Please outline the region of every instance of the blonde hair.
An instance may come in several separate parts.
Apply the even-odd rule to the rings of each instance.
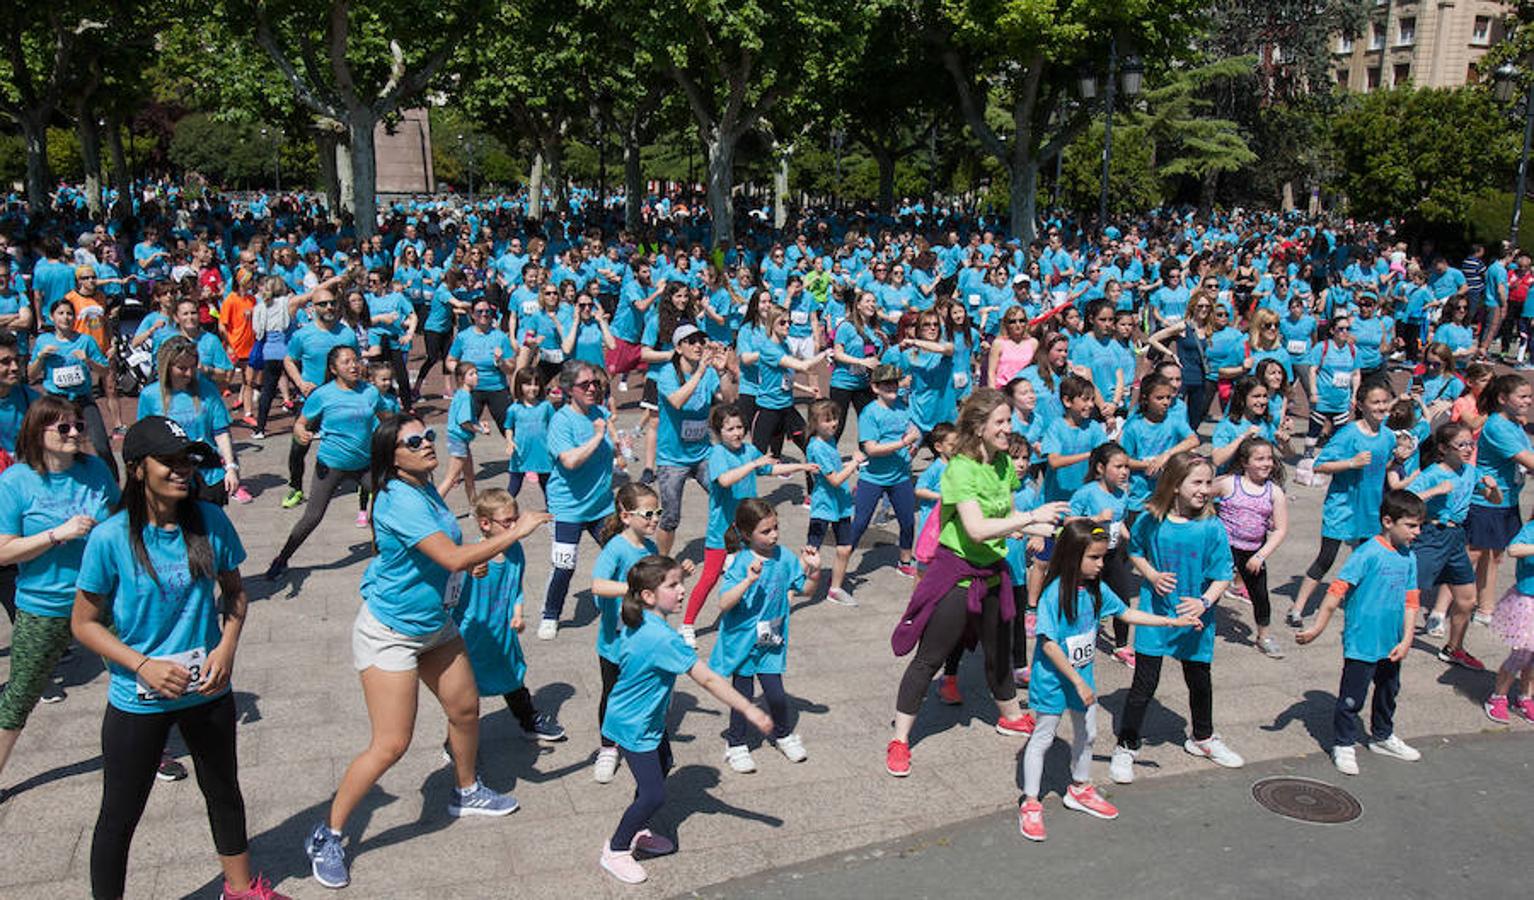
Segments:
[[[519,511],[518,501],[507,490],[500,488],[481,489],[477,494],[473,509],[476,519],[493,519],[496,513],[503,512],[509,509],[514,513]]]

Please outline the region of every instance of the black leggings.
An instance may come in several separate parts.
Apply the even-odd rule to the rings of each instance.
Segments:
[[[368,470],[339,470],[333,469],[321,461],[317,461],[315,473],[303,514],[293,529],[273,564],[286,563],[318,525],[324,516],[331,498],[345,481],[355,481],[360,487],[371,488]]]
[[[307,452],[309,452],[310,444],[301,443],[296,437],[290,440],[288,460],[289,479],[288,483],[291,490],[302,490],[305,473]]]
[[[1132,606],[1139,591],[1139,580],[1129,562],[1127,540],[1121,536],[1118,544],[1107,554],[1101,578],[1126,606]],[[1121,649],[1127,646],[1129,635],[1129,624],[1120,617],[1114,617],[1112,621],[1113,641],[1115,649]]]
[[[599,656],[599,662],[601,682],[601,690],[598,711],[598,726],[600,734],[609,698],[618,678],[620,671],[619,665]],[[605,748],[615,747],[616,743],[602,734],[601,739],[601,746]]]
[[[732,682],[733,688],[749,701],[754,698],[754,682],[760,682],[766,702],[774,724],[773,733],[774,740],[786,737],[792,732],[787,726],[787,697],[783,685],[781,674],[760,673],[756,675],[733,675]],[[748,737],[748,724],[744,715],[732,709],[725,737],[727,746],[745,745]]]
[[[451,343],[452,335],[451,331],[444,332],[424,331],[425,357],[414,383],[414,394],[418,396],[426,378],[433,366],[444,361]]]
[[[1130,690],[1123,712],[1118,735],[1118,745],[1137,751],[1141,744],[1141,730],[1148,706],[1158,687],[1164,657],[1140,654],[1136,658],[1136,664]],[[1213,735],[1212,714],[1212,684],[1210,663],[1181,660],[1184,679],[1188,688],[1193,740],[1204,741]]]
[[[1008,627],[1011,632],[1011,665],[1014,670],[1024,668],[1028,666],[1026,617],[1027,603],[1027,590],[1025,584],[1014,586],[1014,593],[1016,614]],[[962,658],[966,649],[961,642],[953,648],[945,661],[943,671],[945,676],[957,676]]]
[[[169,731],[174,724],[179,730],[193,760],[198,784],[204,796],[215,849],[220,856],[236,856],[247,851],[246,814],[239,783],[235,733],[235,706],[232,693],[227,693],[215,701],[165,713],[128,713],[108,705],[102,724],[102,799],[91,846],[90,869],[93,897],[118,898],[123,896],[131,841],[148,800]]]
[[[487,391],[477,390],[471,392],[471,420],[477,423],[481,418],[483,410],[488,406],[492,414],[494,427],[504,436],[504,424],[510,404],[510,392],[505,389]]]
[[[785,438],[791,441],[802,450],[807,443],[804,420],[793,405],[778,409],[758,407],[752,429],[753,446],[763,454],[779,451]]]
[[[967,628],[972,622],[967,605],[968,588],[955,588],[942,598],[927,623],[915,653],[902,678],[897,695],[897,712],[916,716],[931,682],[954,648],[961,646]],[[988,587],[978,620],[972,623],[977,628],[985,662],[987,681],[994,699],[1001,703],[1017,696],[1012,676],[1011,623],[1001,621],[999,587]]]
[[[81,410],[81,417],[85,424],[88,438],[96,455],[109,467],[115,481],[119,480],[119,471],[113,452],[110,437],[105,427],[101,413],[93,397],[87,397],[82,400],[74,400]]]
[[[1335,561],[1342,542],[1338,539],[1322,536],[1317,555],[1305,573],[1307,577],[1317,581],[1323,580]],[[1297,598],[1297,602],[1302,604],[1309,598]]]
[[[838,426],[835,439],[839,441],[848,423],[848,411],[850,407],[860,415],[863,410],[874,398],[871,388],[849,389],[839,388],[832,386],[829,393],[830,399],[837,405],[839,412]]]
[[[268,423],[271,406],[280,386],[281,379],[286,378],[283,360],[268,360],[263,363],[261,371],[261,385],[258,397],[256,430],[264,432]]]
[[[1197,381],[1191,381],[1187,372],[1185,372],[1182,390],[1182,394],[1186,404],[1186,411],[1189,428],[1196,432],[1206,417],[1208,406],[1208,382],[1195,374]]]
[[[1252,603],[1255,623],[1260,627],[1265,628],[1271,623],[1271,608],[1267,583],[1267,572],[1265,563],[1255,575],[1247,570],[1246,565],[1256,551],[1232,547],[1232,553],[1236,569]]]
[[[413,410],[415,396],[405,359],[409,348],[396,346],[392,338],[385,338],[381,345],[381,358],[389,363],[392,375],[397,388],[402,410],[408,414]]]

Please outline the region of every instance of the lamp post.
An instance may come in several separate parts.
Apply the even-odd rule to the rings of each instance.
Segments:
[[[1128,56],[1121,67],[1118,60],[1116,36],[1110,38],[1109,53],[1104,93],[1104,105],[1106,113],[1099,208],[1099,227],[1105,227],[1107,222],[1109,184],[1112,147],[1112,129],[1116,88],[1121,88],[1125,96],[1134,97],[1141,92],[1144,68],[1139,56],[1132,54]],[[1079,89],[1083,100],[1089,101],[1095,98],[1097,91],[1097,77],[1095,71],[1087,70],[1081,74]]]
[[[468,203],[472,206],[474,197],[475,149],[475,143],[473,131],[466,134],[461,133],[457,135],[459,146],[465,150],[467,169],[467,177]]]
[[[845,145],[846,135],[841,128],[833,128],[829,135],[830,143],[835,155],[835,180],[832,193],[832,206],[836,208],[842,176],[842,152]]]
[[[1531,144],[1534,139],[1534,80],[1524,92],[1524,137],[1518,165],[1508,241],[1508,247],[1517,246],[1521,220],[1521,211],[1526,185],[1526,180]],[[1495,85],[1494,93],[1499,102],[1506,104],[1512,102],[1518,94],[1519,80],[1524,74],[1521,69],[1510,61],[1497,68],[1494,74]]]
[[[263,140],[271,146],[273,155],[275,187],[277,193],[281,194],[280,167],[280,155],[281,129],[276,129],[275,134],[265,126],[259,130]]]

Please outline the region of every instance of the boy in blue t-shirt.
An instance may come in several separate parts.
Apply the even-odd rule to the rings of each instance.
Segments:
[[[1410,650],[1419,599],[1416,558],[1408,547],[1418,537],[1426,511],[1423,499],[1405,490],[1392,490],[1385,493],[1380,509],[1381,530],[1375,539],[1362,544],[1353,552],[1332,584],[1312,625],[1295,636],[1298,644],[1308,644],[1320,635],[1339,606],[1346,609],[1342,641],[1344,662],[1333,721],[1335,735],[1332,756],[1336,768],[1345,775],[1359,774],[1355,746],[1362,734],[1358,715],[1371,684],[1375,687],[1371,710],[1372,752],[1406,761],[1420,760],[1420,753],[1395,735],[1393,721],[1400,684],[1400,664]]]

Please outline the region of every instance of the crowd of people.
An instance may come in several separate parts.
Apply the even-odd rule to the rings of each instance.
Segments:
[[[1134,781],[1146,715],[1168,659],[1181,667],[1191,724],[1184,751],[1225,768],[1244,761],[1213,723],[1216,606],[1251,617],[1254,652],[1279,660],[1344,616],[1332,759],[1340,773],[1358,775],[1357,746],[1406,762],[1420,755],[1393,730],[1402,661],[1420,636],[1444,663],[1482,671],[1464,636],[1478,622],[1508,645],[1483,708],[1491,721],[1534,720],[1534,532],[1518,509],[1530,445],[1531,257],[1515,248],[1475,248],[1455,262],[1380,225],[1260,211],[1155,211],[1099,229],[1052,216],[1026,245],[981,213],[906,203],[896,217],[808,212],[783,233],[752,222],[738,243],[705,247],[703,217],[669,198],[649,198],[644,230],[615,228],[602,204],[530,222],[522,198],[396,200],[366,239],[307,194],[236,199],[147,185],[128,219],[83,226],[66,190],[53,222],[0,219],[0,589],[12,620],[11,677],[0,696],[0,771],[71,641],[107,660],[111,683],[102,731],[103,793],[89,860],[95,896],[122,896],[133,834],[155,780],[187,776],[164,747],[174,725],[196,765],[229,897],[280,897],[250,866],[229,674],[246,614],[239,507],[261,499],[242,478],[237,449],[288,425],[286,509],[305,506],[262,578],[280,583],[304,542],[344,543],[318,531],[341,489],[357,491],[356,523],[373,537],[351,642],[372,732],[304,843],[317,882],[336,889],[350,881],[342,831],[359,803],[412,742],[420,683],[437,697],[449,722],[442,753],[455,778],[451,815],[508,816],[519,804],[478,778],[479,698],[500,695],[531,740],[564,741],[564,727],[532,703],[520,634],[561,641],[570,591],[590,592],[599,616],[572,639],[593,642],[601,681],[594,780],[609,784],[625,765],[637,788],[598,860],[620,882],[645,881],[641,858],[673,853],[675,842],[649,828],[673,761],[665,723],[679,673],[731,708],[722,760],[733,773],[755,772],[751,730],[794,763],[810,755],[788,712],[786,686],[794,595],[857,607],[855,555],[912,580],[908,608],[893,625],[892,650],[911,659],[898,685],[884,768],[895,778],[912,775],[911,733],[934,682],[941,703],[963,702],[957,675],[965,651],[978,645],[999,733],[1026,742],[1018,828],[1029,841],[1046,839],[1041,791],[1047,752],[1068,712],[1073,730],[1065,807],[1109,820],[1119,812],[1092,784],[1096,656],[1134,670],[1107,773],[1115,784]],[[1267,560],[1288,538],[1317,546],[1284,619],[1292,639],[1275,630]],[[1291,529],[1285,477],[1326,488],[1319,533]],[[758,478],[786,478],[809,513],[806,535],[787,535]],[[508,479],[492,486],[472,444],[504,439]],[[548,565],[528,560],[520,542],[542,527],[553,535]],[[688,481],[707,506],[706,522],[682,529]],[[598,548],[590,583],[575,584],[583,534]],[[869,547],[874,523],[893,526],[895,554]],[[460,485],[478,540],[467,539],[452,505]],[[698,622],[712,602],[715,628],[706,662]],[[1503,556],[1516,559],[1516,584],[1498,589]],[[701,559],[677,558],[699,536]],[[1373,687],[1367,736],[1358,719]]]

